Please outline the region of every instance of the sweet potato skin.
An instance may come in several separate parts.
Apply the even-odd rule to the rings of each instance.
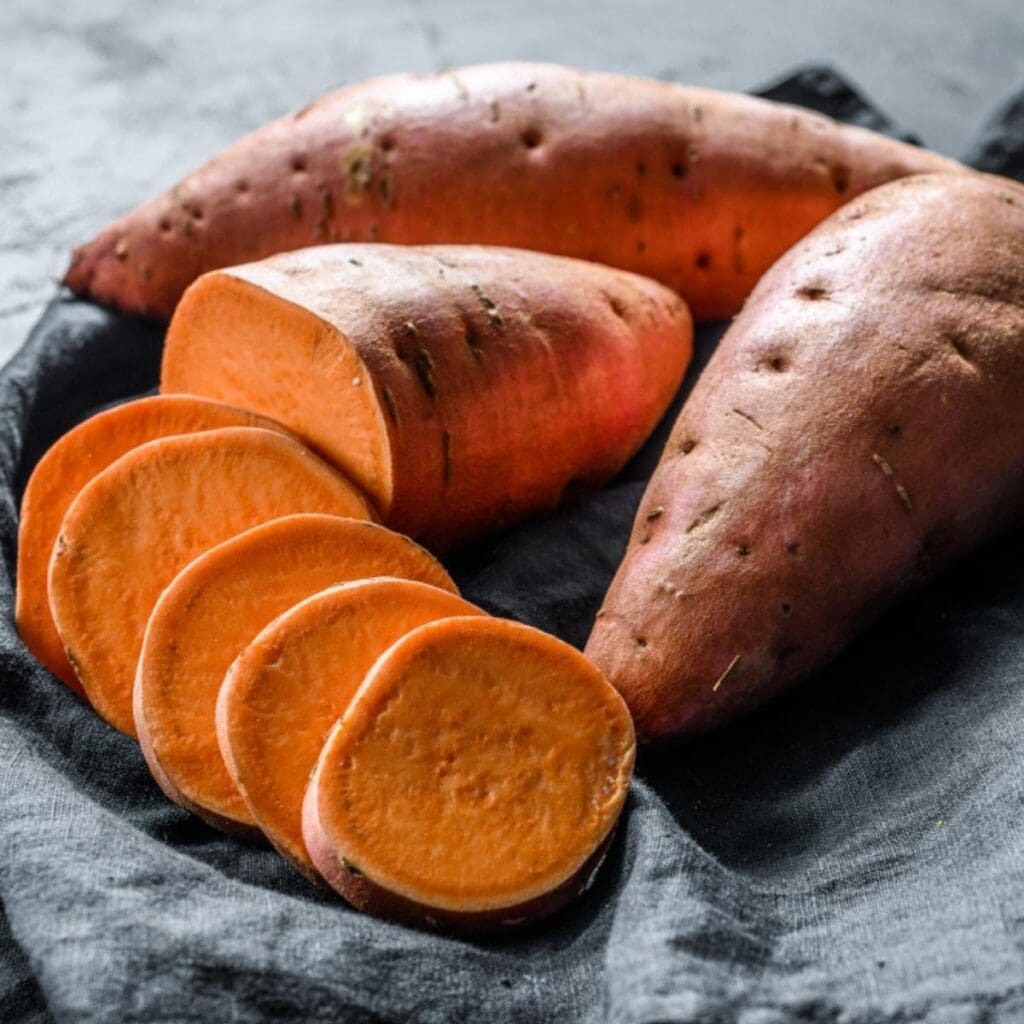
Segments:
[[[269,420],[248,411],[192,396],[151,396],[102,411],[69,431],[44,454],[30,476],[22,501],[19,523],[16,607],[16,621],[19,634],[36,657],[75,693],[85,696],[64,651],[50,612],[47,590],[47,577],[51,553],[64,515],[77,493],[98,473],[136,445],[165,436],[233,426],[258,426],[267,429],[282,429]]]
[[[616,833],[614,827],[578,871],[555,889],[514,906],[493,910],[458,912],[424,905],[385,888],[360,873],[353,872],[338,861],[323,830],[316,807],[316,786],[309,785],[303,804],[303,833],[306,844],[329,885],[354,907],[373,916],[429,931],[439,930],[468,935],[496,935],[534,925],[561,910],[588,888],[602,865]]]
[[[499,63],[428,76],[399,75],[376,79],[336,91],[244,138],[161,196],[121,218],[76,253],[64,281],[73,291],[132,312],[168,317],[187,286],[206,271],[328,241],[382,241],[406,244],[469,242],[521,247],[589,259],[652,276],[680,292],[700,321],[731,316],[772,261],[845,201],[879,184],[908,174],[958,167],[952,161],[797,108],[741,95],[544,64]]]
[[[315,247],[205,276],[187,292],[168,330],[161,379],[163,392],[187,392],[238,404],[277,417],[370,494],[387,525],[441,551],[558,504],[566,490],[600,487],[618,471],[654,428],[679,386],[692,351],[692,323],[686,307],[671,290],[633,274],[551,255],[479,246],[404,247],[372,244]],[[283,356],[271,320],[307,314],[286,329],[302,341]],[[358,408],[358,425],[331,417]],[[250,326],[242,319],[259,306]]]
[[[897,596],[960,556],[1021,512],[1024,496],[1024,189],[1015,183],[989,176],[924,175],[884,186],[849,204],[797,245],[766,274],[723,340],[684,408],[638,510],[628,549],[585,650],[627,698],[642,737],[650,739],[705,731],[759,705],[820,667]]]

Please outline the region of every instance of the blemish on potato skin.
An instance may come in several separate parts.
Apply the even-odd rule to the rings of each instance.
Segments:
[[[908,512],[913,512],[913,505],[909,494],[905,487],[899,481],[892,467],[884,457],[877,453],[872,453],[872,460],[879,468],[887,479],[891,480],[898,497]]]
[[[465,342],[475,360],[479,362],[483,359],[484,351],[481,345],[475,329],[471,324],[467,324],[465,328]]]
[[[736,654],[716,681],[712,687],[712,692],[716,692],[733,670],[739,662],[741,657],[740,654]]]
[[[533,150],[539,147],[542,141],[542,134],[538,128],[532,126],[523,130],[520,136],[520,140],[523,146],[528,150]]]
[[[845,164],[834,164],[830,170],[830,176],[832,183],[834,189],[838,195],[844,195],[848,190],[850,182],[850,170]]]
[[[496,305],[483,291],[480,285],[473,282],[470,286],[491,322],[496,326],[500,327],[504,327],[504,320]]]
[[[434,362],[429,352],[425,348],[419,347],[414,356],[414,366],[420,381],[427,394],[432,398],[436,395],[437,387],[434,372]]]
[[[397,425],[398,423],[398,413],[396,401],[393,393],[389,387],[385,386],[382,390],[382,394],[389,418]]]
[[[706,509],[695,518],[687,528],[685,532],[688,534],[705,525],[719,513],[724,503],[720,503]]]

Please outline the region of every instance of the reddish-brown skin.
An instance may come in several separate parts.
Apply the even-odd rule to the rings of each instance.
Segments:
[[[498,527],[554,507],[566,491],[599,487],[617,472],[648,436],[672,400],[691,356],[692,326],[687,308],[671,290],[647,279],[615,269],[540,253],[474,246],[337,245],[317,247],[206,275],[189,290],[168,329],[160,390],[204,395],[271,415],[291,429],[371,495],[386,524],[436,549],[448,549]]]
[[[849,204],[794,248],[765,275],[724,339],[684,408],[638,511],[627,554],[611,587],[585,650],[626,698],[643,739],[703,732],[755,707],[824,664],[885,606],[1021,513],[1024,496],[1024,188],[1004,179],[978,175],[927,175],[887,185]]]
[[[322,829],[316,805],[316,787],[311,784],[307,789],[303,805],[303,838],[323,877],[319,884],[324,880],[349,903],[364,913],[427,930],[466,934],[499,934],[535,924],[559,911],[589,887],[605,859],[616,832],[615,826],[578,871],[555,889],[515,906],[488,911],[460,912],[424,905],[383,887],[356,870],[341,864]]]
[[[475,66],[432,76],[395,75],[340,89],[244,138],[161,196],[119,219],[75,254],[64,281],[75,292],[132,312],[168,317],[187,286],[206,271],[328,241],[423,243],[473,242],[529,248],[588,259],[643,273],[679,290],[699,321],[731,316],[772,261],[844,202],[881,183],[913,173],[958,168],[952,161],[801,109],[741,95],[544,64],[507,63]]]

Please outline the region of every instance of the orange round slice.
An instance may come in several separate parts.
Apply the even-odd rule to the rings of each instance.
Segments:
[[[22,499],[18,542],[16,616],[18,632],[29,649],[51,672],[83,697],[84,693],[67,658],[50,611],[47,587],[49,563],[64,515],[79,491],[95,476],[131,449],[156,438],[235,426],[253,426],[283,430],[274,421],[242,409],[190,395],[159,395],[132,401],[94,415],[62,436],[41,458],[31,474]]]
[[[134,718],[140,742],[150,770],[170,798],[224,831],[249,835],[260,831],[223,763],[215,728],[215,702],[226,673],[239,653],[276,617],[309,596],[338,583],[383,575],[419,580],[453,593],[456,586],[435,558],[406,537],[369,522],[311,513],[288,516],[261,524],[206,551],[184,568],[161,595],[148,621],[134,684]]]
[[[634,761],[635,742],[631,718],[622,699],[592,662],[562,641],[524,625],[500,619],[452,618],[420,627],[397,642],[375,664],[346,713],[326,741],[304,799],[303,835],[313,863],[330,884],[353,904],[372,913],[423,925],[480,931],[520,925],[556,911],[585,886],[602,858],[625,800]]]
[[[457,595],[420,582],[383,578],[343,584],[308,598],[273,622],[242,653],[226,677],[217,704],[217,731],[226,764],[255,821],[278,850],[310,879],[319,880],[302,838],[302,802],[306,784],[330,729],[344,712],[376,658],[409,630],[442,617],[484,615]]]
[[[260,428],[228,428],[159,439],[136,447],[91,480],[76,497],[64,518],[50,563],[48,589],[54,621],[67,655],[91,703],[106,721],[128,735],[135,735],[132,702],[133,682],[145,626],[156,600],[177,573],[201,552],[257,524],[287,514],[307,511],[370,519],[374,512],[353,484],[290,437]]]

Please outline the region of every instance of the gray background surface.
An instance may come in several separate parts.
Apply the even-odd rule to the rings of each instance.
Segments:
[[[547,60],[737,89],[751,88],[800,64],[831,62],[889,114],[941,152],[959,156],[990,112],[1024,83],[1024,8],[1019,0],[749,0],[661,0],[631,3],[602,0],[507,0],[497,3],[456,0],[379,0],[372,2],[241,0],[216,3],[172,3],[141,0],[3,0],[0,9],[0,361],[8,357],[52,295],[71,246],[86,239],[115,215],[162,190],[238,135],[336,85],[384,72],[439,69],[466,63],[510,58]]]

